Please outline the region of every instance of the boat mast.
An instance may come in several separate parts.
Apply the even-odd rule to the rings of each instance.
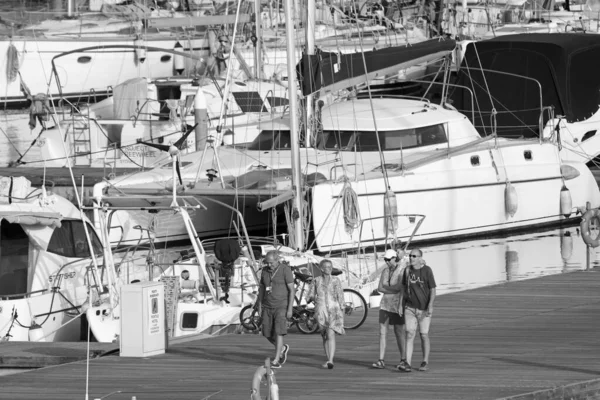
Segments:
[[[261,0],[255,0],[254,4],[255,6],[255,34],[256,40],[254,44],[255,46],[254,56],[255,60],[254,67],[255,65],[255,77],[259,80],[264,79],[263,67],[262,62],[262,43],[261,39],[262,35],[262,31],[261,4]]]
[[[295,243],[293,243],[295,250],[304,250],[303,230],[302,195],[300,166],[299,137],[299,123],[297,101],[297,88],[295,50],[295,34],[293,20],[292,0],[285,0],[285,9],[287,60],[288,90],[290,119],[292,175],[294,198],[292,216],[294,223]]]

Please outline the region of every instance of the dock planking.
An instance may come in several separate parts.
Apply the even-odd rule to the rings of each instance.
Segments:
[[[440,296],[436,302],[431,332],[432,351],[429,372],[398,373],[391,368],[400,360],[392,332],[388,336],[387,370],[379,370],[368,368],[378,357],[377,310],[371,310],[365,325],[338,338],[335,369],[326,371],[318,367],[325,361],[320,336],[290,332],[286,339],[291,347],[287,364],[275,373],[282,399],[496,399],[568,385],[572,394],[586,387],[597,390],[600,372],[598,331],[600,327],[600,270],[594,269],[516,282]],[[273,351],[267,341],[257,334],[223,336],[173,344],[165,355],[142,359],[111,356],[90,361],[89,398],[130,399],[135,395],[138,400],[155,399],[248,399],[253,373]],[[85,392],[86,362],[76,362],[0,378],[0,399],[83,399]],[[421,361],[420,344],[416,338],[413,366],[418,367]],[[548,394],[519,396],[519,399],[551,399]]]

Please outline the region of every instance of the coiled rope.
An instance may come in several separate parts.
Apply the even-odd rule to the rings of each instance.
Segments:
[[[354,230],[354,229],[358,228],[361,220],[357,194],[352,187],[348,179],[344,179],[344,186],[342,190],[342,200],[344,215],[344,220],[346,232],[350,235]]]

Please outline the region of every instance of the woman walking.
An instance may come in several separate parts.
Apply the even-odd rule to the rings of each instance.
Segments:
[[[343,323],[344,296],[340,280],[336,277],[331,276],[333,266],[330,260],[322,260],[319,265],[323,275],[315,278],[309,290],[308,297],[309,301],[314,299],[315,303],[315,315],[323,340],[323,344],[327,361],[322,367],[328,369],[333,369],[334,365],[334,358],[336,347],[336,334],[345,335]]]

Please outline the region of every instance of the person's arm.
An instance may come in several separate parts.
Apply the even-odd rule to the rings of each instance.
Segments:
[[[428,275],[428,284],[430,288],[430,293],[427,311],[426,314],[427,316],[431,316],[433,312],[433,307],[436,296],[436,284],[433,272],[429,266]]]
[[[381,274],[378,287],[378,291],[381,293],[386,294],[395,294],[399,292],[399,290],[395,289],[391,286],[385,285],[384,282],[384,276],[386,273],[385,269]],[[388,275],[389,273],[389,268],[387,271]]]
[[[436,296],[436,288],[432,288],[430,291],[429,301],[427,310],[426,314],[427,316],[431,316],[433,312],[433,306]]]
[[[288,293],[288,305],[286,317],[291,320],[293,313],[293,308],[295,289],[293,281],[291,283],[287,283]]]
[[[263,281],[262,276],[259,283],[259,289],[258,294],[254,307],[255,308],[258,310],[262,309],[261,308],[262,302],[264,298],[265,287]]]

